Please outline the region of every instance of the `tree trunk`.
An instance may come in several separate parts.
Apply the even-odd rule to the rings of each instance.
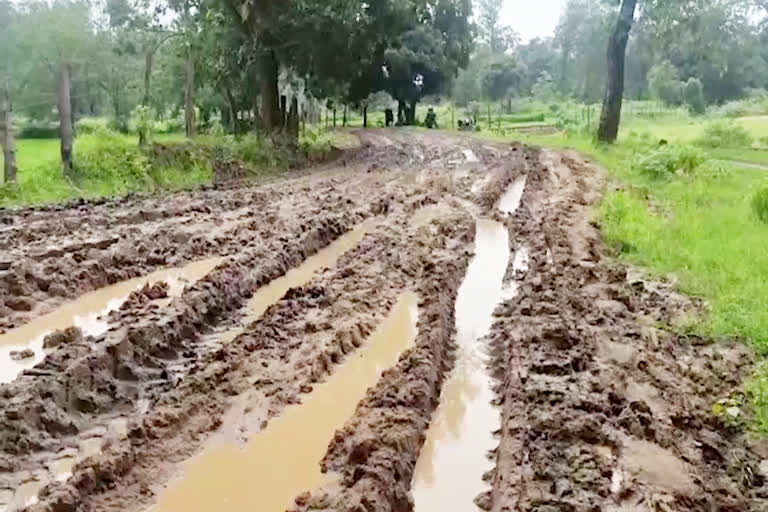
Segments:
[[[288,120],[288,111],[287,96],[281,94],[280,99],[280,115],[281,129],[286,131]]]
[[[290,109],[287,118],[287,132],[290,138],[290,142],[294,144],[298,144],[299,130],[299,122],[298,99],[295,95],[292,99]]]
[[[617,139],[623,101],[626,48],[629,36],[633,23],[637,0],[622,0],[621,8],[614,31],[609,41],[607,56],[607,81],[600,122],[597,137],[599,141],[611,143]]]
[[[333,127],[335,128],[337,125],[337,110],[335,105],[334,104],[333,111]]]
[[[278,75],[279,69],[275,54],[272,50],[266,50],[260,58],[262,112],[261,116],[264,128],[269,132],[276,132],[280,130],[282,124],[280,120],[280,112],[278,84]]]
[[[363,108],[363,127],[366,128],[368,127],[368,119],[367,112],[368,108],[367,105],[364,105]]]
[[[195,134],[195,121],[194,100],[193,96],[194,92],[194,64],[191,46],[187,46],[187,55],[185,65],[185,89],[184,93],[185,99],[185,131],[187,137],[193,137]]]
[[[344,107],[342,125],[344,127],[346,127],[348,123],[347,112],[348,108],[346,104],[345,103]]]
[[[407,119],[406,117],[407,113],[407,109],[404,101],[398,99],[398,104],[397,125],[403,125],[407,123]]]
[[[151,76],[153,64],[154,56],[154,49],[151,48],[146,52],[145,57],[144,84],[144,92],[142,102],[142,106],[149,106],[151,99]]]
[[[416,100],[411,100],[411,104],[409,108],[408,109],[408,126],[412,126],[416,124]]]
[[[16,181],[16,158],[15,143],[12,122],[12,108],[10,100],[9,88],[6,81],[3,88],[0,92],[0,146],[2,146],[4,159],[4,183],[11,183]]]
[[[238,134],[238,125],[237,112],[238,110],[236,104],[235,99],[229,86],[225,87],[225,93],[227,100],[229,109],[230,123],[230,129],[233,134]]]
[[[70,71],[69,66],[65,63],[61,63],[60,66],[57,84],[57,103],[60,120],[60,149],[62,165],[62,171],[65,177],[71,177],[73,172],[73,133],[71,105],[70,84]]]

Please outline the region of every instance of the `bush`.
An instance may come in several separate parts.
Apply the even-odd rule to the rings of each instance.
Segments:
[[[130,123],[139,136],[140,140],[146,142],[150,140],[152,136],[155,123],[154,120],[155,116],[154,112],[150,107],[142,105],[138,105],[131,111],[131,119]]]
[[[703,92],[703,87],[701,81],[696,78],[690,78],[683,88],[683,95],[685,103],[691,112],[700,115],[705,114],[706,108]]]
[[[18,131],[17,136],[18,139],[44,139],[59,138],[59,128],[57,123],[30,123],[25,125]]]
[[[764,185],[753,194],[752,203],[752,209],[757,218],[763,223],[768,224],[768,185]]]
[[[722,148],[726,148],[747,147],[752,145],[753,141],[752,135],[742,126],[733,122],[727,122],[719,121],[708,124],[705,129],[704,133],[696,142],[697,145],[705,147]]]
[[[107,119],[103,118],[85,117],[77,121],[75,125],[75,132],[79,135],[84,135],[98,133],[102,133],[109,130],[108,121]]]
[[[693,174],[697,169],[700,166],[710,158],[699,149],[691,146],[683,145],[668,145],[660,146],[649,153],[639,155],[633,164],[633,169],[653,178],[662,178],[676,173]]]

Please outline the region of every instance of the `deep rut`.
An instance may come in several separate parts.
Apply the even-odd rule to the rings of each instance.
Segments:
[[[597,229],[588,222],[601,188],[598,171],[575,158],[515,145],[490,144],[437,132],[371,130],[360,134],[365,144],[344,154],[338,163],[287,181],[261,187],[246,186],[114,203],[103,202],[2,214],[4,260],[0,262],[0,328],[7,333],[87,292],[163,269],[215,257],[216,265],[174,293],[164,282],[133,291],[117,309],[97,319],[104,328],[90,336],[72,328],[55,333],[42,360],[0,388],[0,507],[40,511],[247,510],[408,511],[422,511],[437,508],[418,497],[417,463],[433,451],[435,494],[452,497],[448,508],[527,511],[632,510],[760,510],[766,490],[758,453],[738,425],[725,425],[710,413],[712,402],[735,391],[752,365],[746,349],[678,336],[658,327],[697,305],[656,283],[627,277],[627,270],[604,257]],[[470,413],[482,448],[468,435],[457,435],[453,449],[483,462],[486,447],[495,447],[487,463],[464,466],[430,437],[441,424],[445,400],[473,412],[465,393],[450,391],[462,374],[487,379],[481,414]],[[496,278],[482,273],[471,306],[500,303],[491,318],[469,330],[462,328],[460,286],[473,275],[473,247],[490,225],[501,232],[501,258]],[[454,474],[473,482],[446,493]]]

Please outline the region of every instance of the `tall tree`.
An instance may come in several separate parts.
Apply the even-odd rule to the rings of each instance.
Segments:
[[[625,61],[627,44],[634,20],[637,0],[622,0],[615,28],[608,43],[607,62],[607,80],[600,121],[597,136],[599,141],[612,143],[617,139],[623,101],[625,73]]]
[[[500,15],[504,0],[480,0],[478,7],[478,20],[483,41],[487,44],[493,53],[503,53],[515,47],[519,42],[519,37],[513,29],[500,23]]]
[[[58,0],[52,3],[36,2],[28,5],[23,17],[24,22],[22,28],[25,37],[20,39],[19,45],[26,54],[55,78],[56,103],[59,114],[62,170],[66,176],[71,176],[74,169],[74,126],[72,103],[72,76],[74,71],[80,67],[96,53],[98,41],[95,36],[91,22],[89,5],[84,0]]]
[[[0,1],[0,46],[4,49],[0,56],[0,146],[3,152],[4,167],[3,174],[5,183],[16,182],[16,168],[15,143],[13,129],[12,102],[12,69],[18,56],[16,52],[17,45],[16,36],[16,12],[10,2]]]

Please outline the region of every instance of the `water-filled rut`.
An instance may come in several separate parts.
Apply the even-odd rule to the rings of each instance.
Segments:
[[[321,473],[320,462],[334,433],[352,413],[368,388],[374,384],[383,370],[393,365],[401,353],[412,345],[416,335],[417,297],[412,293],[406,293],[396,304],[385,320],[365,342],[363,348],[349,356],[326,381],[316,385],[300,404],[290,407],[269,423],[263,431],[252,436],[244,447],[234,444],[215,444],[184,465],[182,476],[164,491],[151,511],[160,512],[227,510],[233,512],[257,510],[267,512],[283,512],[301,491],[319,487],[331,481],[335,476]]]

